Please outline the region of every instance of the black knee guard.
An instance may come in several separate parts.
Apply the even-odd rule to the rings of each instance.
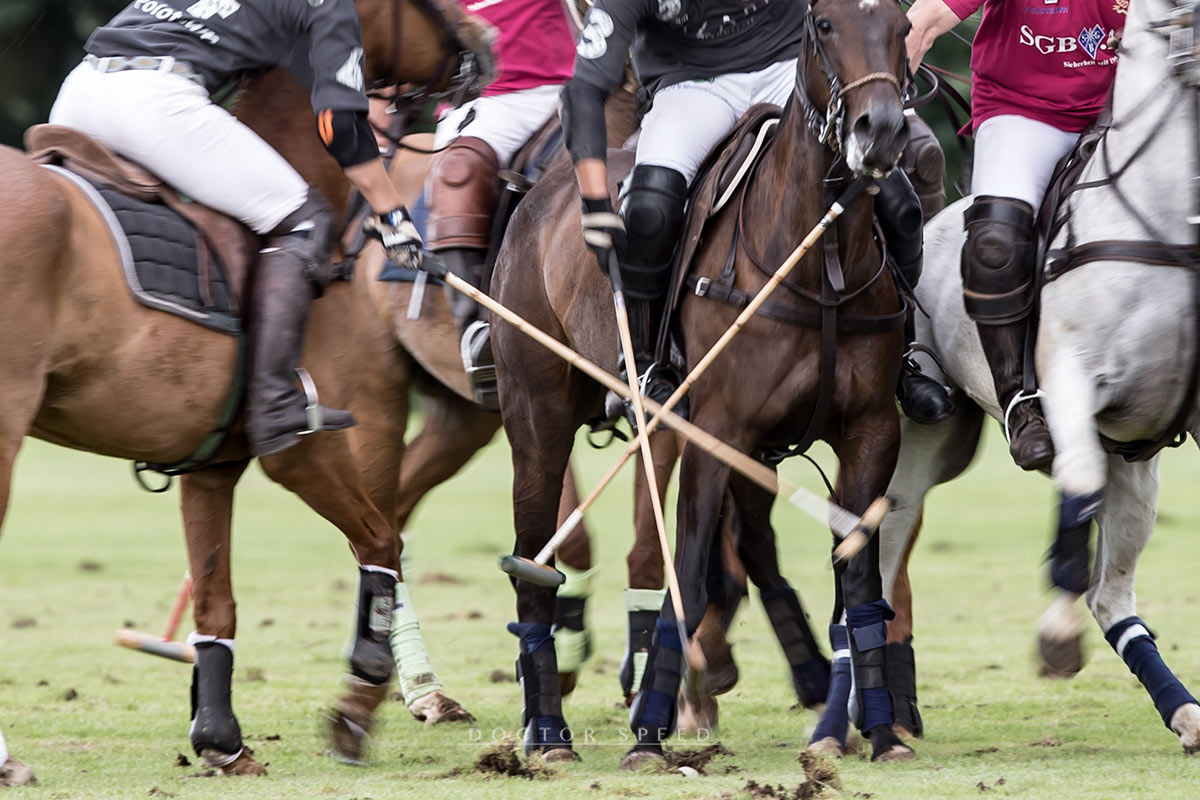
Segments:
[[[621,273],[625,294],[634,299],[655,300],[667,292],[670,277],[671,257],[680,234],[687,195],[687,183],[682,174],[673,169],[652,165],[636,165],[630,175],[621,214],[626,226],[627,250],[621,265]]]
[[[216,642],[200,642],[195,645],[196,655],[191,692],[192,717],[190,739],[197,755],[204,755],[204,751],[214,751],[234,757],[242,748],[242,739],[239,725],[231,707],[231,684],[233,664],[233,653],[227,646]]]
[[[321,195],[314,189],[310,189],[309,193],[302,205],[282,220],[267,236],[268,247],[273,247],[295,254],[303,264],[304,275],[316,286],[319,295],[334,280],[343,276],[333,275],[330,253],[335,236],[336,217],[333,211]]]
[[[801,703],[807,709],[825,702],[829,691],[830,671],[830,661],[821,653],[796,594],[786,581],[780,587],[761,594],[761,602],[791,668],[794,688]]]
[[[888,252],[904,287],[911,290],[918,284],[922,270],[922,235],[923,215],[920,200],[904,170],[896,169],[884,180],[878,183],[879,191],[875,198],[875,214],[885,237]]]
[[[394,573],[360,569],[355,635],[350,657],[350,668],[353,675],[373,685],[383,685],[390,680],[394,667],[394,660],[390,646],[390,637],[397,579]]]
[[[885,662],[888,686],[891,697],[896,725],[903,727],[918,738],[923,737],[923,723],[918,708],[915,678],[915,660],[911,636],[904,643],[890,643],[885,646]]]
[[[901,156],[900,166],[908,176],[919,199],[924,219],[927,221],[944,208],[946,196],[945,187],[945,157],[938,140],[926,122],[917,115],[908,115],[910,136],[909,142]]]
[[[962,271],[965,310],[977,323],[989,325],[1003,325],[1024,319],[1031,311],[1034,299],[1033,271],[1035,267],[1034,210],[1028,203],[1017,199],[979,195],[964,214],[964,227],[967,234],[962,253]]]
[[[630,711],[630,726],[639,744],[658,745],[674,731],[677,715],[677,698],[682,680],[683,659],[681,642],[675,622],[659,619],[640,688]]]

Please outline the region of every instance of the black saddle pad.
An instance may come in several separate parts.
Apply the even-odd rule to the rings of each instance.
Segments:
[[[170,313],[221,333],[238,336],[243,329],[225,271],[215,251],[205,245],[202,237],[188,221],[166,205],[139,201],[100,183],[92,182],[94,187],[112,212],[111,227],[114,221],[121,229],[112,231],[118,241],[126,279],[135,298],[145,306]],[[201,275],[202,263],[207,274]]]

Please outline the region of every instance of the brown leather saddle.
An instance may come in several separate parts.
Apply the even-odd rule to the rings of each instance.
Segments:
[[[127,225],[142,205],[145,214],[154,215],[149,225],[159,224],[166,208],[183,219],[194,233],[194,259],[188,254],[171,252],[168,258],[161,257],[149,277],[140,262],[135,266],[127,264],[126,277],[136,298],[143,304],[226,333],[239,333],[248,275],[258,248],[258,238],[239,222],[200,204],[186,201],[162,181],[142,167],[119,156],[87,134],[66,126],[38,125],[27,130],[24,141],[30,159],[36,163],[65,170],[99,190],[91,192],[79,181],[75,181],[104,217],[116,242],[125,237]],[[112,213],[113,199],[111,191],[132,201],[118,205],[131,216]]]

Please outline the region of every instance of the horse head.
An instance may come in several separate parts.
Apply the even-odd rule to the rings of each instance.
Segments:
[[[356,0],[362,26],[367,78],[376,85],[419,84],[428,92],[443,92],[457,102],[475,95],[495,77],[495,31],[486,22],[462,11],[454,0]]]
[[[904,114],[901,87],[907,61],[904,40],[910,26],[898,0],[813,0],[807,13],[804,42],[795,93],[811,129],[824,144],[844,155],[847,165],[856,173],[879,177],[893,169],[909,139],[908,123]]]

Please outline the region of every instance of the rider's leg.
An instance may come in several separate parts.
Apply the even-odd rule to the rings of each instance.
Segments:
[[[1022,388],[1028,319],[1034,300],[1032,279],[1036,267],[1034,218],[1057,161],[1071,149],[1078,135],[1024,117],[1004,115],[988,119],[976,130],[976,150],[972,189],[976,200],[963,216],[967,235],[962,256],[964,303],[968,314],[976,321],[983,349],[992,372],[999,408],[1005,419],[1013,460],[1025,470],[1048,467],[1053,457],[1053,444],[1037,401],[1014,402]]]
[[[905,294],[912,294],[921,275],[923,263],[922,231],[923,215],[920,200],[904,170],[896,169],[885,180],[878,182],[879,191],[875,198],[875,213],[883,232],[897,281]],[[921,424],[933,424],[948,418],[955,410],[946,388],[937,381],[923,374],[914,360],[906,357],[903,361],[897,389],[897,397],[906,416]],[[906,341],[911,343],[915,340],[914,307],[910,300],[906,325]]]

